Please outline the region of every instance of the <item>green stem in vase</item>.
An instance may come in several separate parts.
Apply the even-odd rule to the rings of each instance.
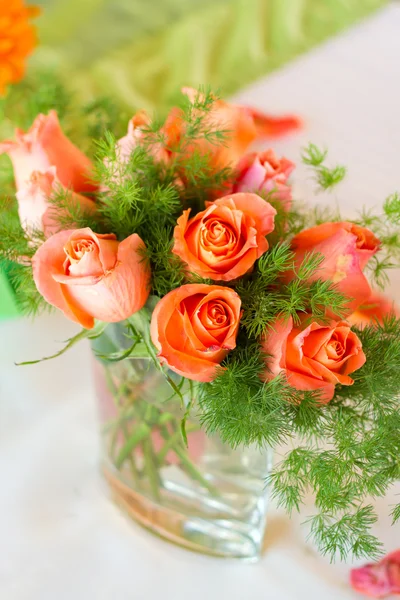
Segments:
[[[143,442],[142,446],[144,462],[144,471],[148,478],[152,495],[156,501],[160,502],[161,498],[160,492],[160,488],[162,485],[162,481],[160,476],[156,457],[152,443],[150,437],[147,437]]]
[[[176,430],[175,434],[179,436],[179,440],[170,450],[175,453],[180,460],[181,466],[189,476],[210,492],[214,496],[218,496],[219,494],[218,490],[209,482],[205,479],[190,459],[185,449],[181,446],[182,438],[179,426],[175,425]],[[171,434],[166,427],[161,427],[160,429],[162,437],[168,442],[171,438]]]
[[[164,445],[157,455],[157,461],[160,466],[162,465],[169,451],[174,451],[176,445],[178,445],[182,440],[181,431],[176,431],[170,435],[170,437],[166,440]],[[187,433],[192,433],[190,432],[198,431],[198,427],[194,425],[189,425],[187,428]]]
[[[121,449],[115,461],[115,464],[118,469],[120,469],[125,460],[129,457],[133,450],[147,438],[151,435],[151,430],[149,426],[145,423],[140,423],[124,445]]]
[[[133,451],[129,454],[128,459],[128,460],[130,467],[130,469],[134,483],[138,488],[140,485],[140,474],[136,464],[135,457],[135,452]],[[129,440],[129,438],[130,434],[126,423],[122,423],[122,428],[125,438],[125,440]]]
[[[182,407],[185,404],[181,390],[182,385],[177,385],[167,373],[163,369],[157,358],[157,356],[150,335],[149,325],[150,317],[146,308],[143,308],[128,319],[128,321],[134,328],[138,330],[147,349],[149,356],[158,370],[163,373],[164,377],[175,393],[180,399]]]

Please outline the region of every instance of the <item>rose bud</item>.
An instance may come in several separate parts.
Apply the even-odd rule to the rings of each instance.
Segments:
[[[145,110],[141,110],[134,115],[130,120],[128,124],[128,131],[126,135],[118,140],[116,144],[116,155],[120,162],[124,163],[128,162],[131,154],[143,137],[143,128],[148,127],[150,123],[150,119]]]
[[[384,319],[393,315],[397,318],[400,318],[400,309],[395,305],[394,301],[388,298],[384,295],[374,290],[373,290],[371,295],[363,304],[359,306],[355,312],[350,315],[347,319],[350,324],[360,328],[378,323],[382,325]]]
[[[107,156],[104,160],[104,164],[111,170],[110,177],[114,183],[121,183],[126,177],[130,177],[126,167],[134,150],[146,139],[146,142],[150,142],[151,134],[145,132],[146,128],[150,127],[151,121],[146,111],[142,110],[134,115],[129,121],[127,134],[117,141],[115,147],[115,160],[111,160]],[[159,142],[147,145],[148,152],[151,153],[155,161],[167,163],[170,159],[170,155],[165,148],[163,148]],[[109,192],[107,185],[103,185],[100,190],[104,192]]]
[[[285,158],[278,159],[272,149],[262,152],[249,154],[243,157],[238,163],[236,180],[232,190],[235,192],[250,192],[262,194],[265,196],[269,194],[275,199],[280,201],[286,211],[290,210],[292,198],[291,186],[287,183],[290,175],[295,167],[294,163]]]
[[[160,362],[165,364],[173,371],[184,377],[197,381],[210,382],[217,376],[218,367],[229,351],[235,348],[241,313],[241,300],[236,292],[227,287],[202,284],[188,284],[170,292],[158,302],[153,313],[151,323],[151,338],[159,353]]]
[[[5,141],[0,144],[0,153],[7,152],[12,160],[17,190],[23,188],[33,172],[38,171],[45,172],[50,166],[55,166],[57,170],[57,175],[60,181],[65,187],[69,187],[78,192],[87,192],[96,190],[98,186],[90,181],[92,166],[91,162],[65,135],[60,126],[56,112],[52,110],[48,115],[39,114],[27,134],[17,128],[15,141]]]
[[[368,564],[362,567],[352,569],[350,577],[351,585],[355,591],[373,598],[385,598],[388,596],[400,594],[400,549],[384,557],[380,562],[373,564]]]
[[[303,231],[295,236],[291,242],[296,256],[295,261],[297,268],[308,253],[313,252],[321,254],[324,258],[318,270],[310,277],[309,282],[319,279],[328,280],[337,285],[337,290],[349,299],[346,310],[346,315],[349,315],[356,310],[359,305],[367,300],[371,294],[371,289],[368,281],[362,271],[369,260],[380,248],[380,242],[370,230],[356,225],[350,222],[328,222]]]
[[[31,175],[28,181],[16,194],[18,202],[18,211],[22,227],[27,230],[35,228],[43,232],[47,238],[56,232],[61,228],[57,219],[65,215],[66,211],[61,215],[57,208],[51,201],[52,196],[59,190],[63,191],[68,194],[67,198],[71,205],[80,207],[83,212],[95,213],[96,207],[94,202],[88,198],[74,192],[68,192],[57,178],[55,167],[50,167],[44,172],[34,171]]]
[[[286,322],[281,319],[276,321],[265,334],[262,343],[262,348],[266,356],[266,368],[263,378],[267,381],[272,379],[281,373],[284,373],[290,386],[299,390],[320,390],[320,399],[322,403],[327,403],[333,398],[336,384],[347,385],[353,385],[353,380],[349,375],[363,365],[367,361],[360,341],[347,322],[332,321],[329,325],[322,325],[316,322],[312,322],[307,326],[303,325],[295,326],[292,317]]]
[[[93,328],[95,319],[107,322],[116,322],[126,319],[145,305],[149,294],[150,270],[142,255],[144,244],[138,234],[133,234],[119,243],[114,234],[96,234],[89,228],[73,230],[63,230],[49,237],[37,251],[33,258],[33,276],[37,288],[47,302],[63,311],[66,316],[86,328]]]
[[[209,278],[213,280],[230,281],[244,275],[253,267],[254,263],[268,248],[268,243],[265,236],[273,231],[276,211],[270,204],[255,194],[238,193],[223,197],[213,202],[206,203],[207,208],[189,220],[190,209],[186,210],[178,220],[174,233],[174,243],[173,252],[179,256],[188,266],[188,270],[199,275],[204,278]]]

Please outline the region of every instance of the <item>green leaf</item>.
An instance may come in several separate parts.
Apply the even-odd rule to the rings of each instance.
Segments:
[[[303,163],[310,166],[317,167],[321,166],[325,160],[327,156],[328,151],[319,149],[315,144],[309,142],[309,146],[303,148],[301,157]]]
[[[66,352],[78,342],[84,339],[95,339],[101,336],[108,324],[103,322],[97,322],[93,329],[84,329],[80,332],[65,342],[66,344],[61,350],[53,355],[39,359],[35,360],[16,363],[17,366],[23,366],[37,364],[41,362],[53,359],[60,356]]]
[[[189,416],[192,405],[193,400],[191,398],[187,405],[184,415],[181,421],[180,427],[183,440],[186,447],[188,447],[188,442],[186,428],[186,423]]]
[[[383,206],[385,214],[391,223],[395,225],[400,225],[400,194],[396,192],[389,196],[385,201]]]
[[[149,356],[147,346],[143,343],[134,342],[128,349],[124,349],[119,351],[108,353],[95,353],[96,357],[107,362],[118,362],[125,359],[130,358],[148,358]]]
[[[393,519],[393,524],[396,524],[399,520],[400,522],[400,503],[394,507],[394,508],[391,514],[391,515]]]
[[[316,177],[318,183],[320,187],[324,190],[328,190],[332,188],[341,182],[345,178],[347,170],[345,166],[339,165],[331,169],[327,167],[321,166],[318,171]]]
[[[327,156],[327,150],[322,151],[314,144],[310,143],[309,146],[303,149],[302,157],[302,161],[313,168],[315,172],[315,179],[322,190],[328,190],[332,188],[342,181],[346,174],[346,167],[340,165],[330,168],[323,164]]]

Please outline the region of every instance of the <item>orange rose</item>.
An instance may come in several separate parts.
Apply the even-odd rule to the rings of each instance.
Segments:
[[[159,301],[152,315],[151,328],[152,340],[159,352],[159,359],[173,371],[184,377],[197,381],[210,382],[217,376],[217,366],[236,345],[236,340],[241,314],[241,301],[237,293],[229,288],[203,284],[189,284],[173,290]]]
[[[114,234],[94,234],[90,228],[74,230],[64,230],[56,233],[45,241],[33,257],[33,276],[37,288],[47,302],[63,311],[67,317],[89,329],[94,326],[94,319],[109,322],[116,322],[126,319],[144,306],[149,294],[150,271],[141,254],[144,244],[137,234],[133,234],[121,242],[117,241]]]
[[[255,194],[238,193],[207,203],[207,209],[189,220],[190,209],[186,210],[180,218],[174,232],[174,242],[173,252],[179,256],[188,266],[189,270],[203,277],[215,280],[230,281],[243,275],[251,269],[255,262],[268,248],[268,243],[265,236],[273,231],[276,211],[270,204]]]
[[[335,384],[352,385],[353,381],[348,375],[359,368],[367,361],[360,341],[347,322],[339,322],[333,321],[328,325],[323,325],[313,322],[307,326],[294,326],[292,318],[286,323],[282,320],[278,320],[265,335],[262,346],[264,351],[267,356],[266,361],[267,368],[264,375],[265,380],[270,380],[282,372],[286,375],[289,384],[299,390],[321,390],[321,402],[326,403],[333,399]]]
[[[203,138],[194,141],[187,151],[191,152],[195,149],[212,157],[212,162],[218,169],[231,165],[235,165],[253,141],[259,137],[281,135],[300,126],[300,120],[292,116],[280,118],[271,117],[245,106],[234,105],[221,100],[215,100],[205,120],[205,125],[214,130],[222,130],[226,132],[226,137],[223,144],[215,144]],[[185,134],[182,110],[173,107],[167,118],[163,130],[166,146],[173,152]],[[190,101],[194,104],[199,96],[199,91],[189,87],[183,87],[182,92],[187,95]]]
[[[31,175],[35,171],[46,171],[50,166],[55,166],[57,170],[57,175],[61,183],[77,192],[88,192],[96,190],[97,186],[90,180],[92,168],[92,163],[65,135],[60,126],[56,112],[52,110],[48,115],[39,114],[27,133],[19,129],[16,130],[16,141],[8,140],[0,143],[0,154],[7,152],[12,160],[17,190],[23,188],[29,180]]]
[[[369,283],[362,271],[371,257],[379,250],[380,242],[370,230],[356,225],[350,222],[328,222],[303,231],[295,236],[291,242],[296,255],[296,265],[299,266],[308,252],[312,251],[322,254],[324,259],[320,267],[311,277],[310,282],[318,279],[329,280],[336,284],[341,293],[351,299],[347,304],[347,314],[354,312],[358,306],[369,298],[371,291]]]

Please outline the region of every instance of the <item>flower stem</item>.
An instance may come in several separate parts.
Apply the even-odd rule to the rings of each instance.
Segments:
[[[182,447],[180,443],[176,443],[171,449],[177,456],[180,460],[181,466],[191,478],[198,482],[201,486],[208,490],[212,495],[216,496],[220,495],[218,491],[211,483],[206,480],[192,462],[187,454],[186,450]],[[161,426],[160,430],[163,437],[167,442],[171,439],[171,435],[167,428]],[[182,442],[182,437],[178,427],[178,430],[172,435],[179,435],[180,442]]]
[[[151,491],[153,497],[156,501],[160,502],[161,498],[160,492],[160,488],[162,485],[162,481],[159,472],[157,461],[152,443],[150,437],[147,437],[143,442],[142,446],[144,459],[144,471],[148,477],[149,482]]]
[[[120,451],[120,452],[115,461],[116,467],[120,469],[125,460],[129,457],[132,452],[140,443],[145,441],[151,434],[151,430],[146,423],[140,423]]]

